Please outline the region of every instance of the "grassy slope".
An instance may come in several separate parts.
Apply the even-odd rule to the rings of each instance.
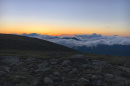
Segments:
[[[26,37],[17,35],[5,34],[0,34],[0,50],[24,50],[39,51],[58,51],[71,52],[75,52],[73,49],[65,47],[66,46],[59,45],[48,41],[35,38]]]

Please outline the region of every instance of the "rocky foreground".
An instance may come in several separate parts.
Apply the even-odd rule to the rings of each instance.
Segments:
[[[0,59],[0,86],[130,86],[130,63],[129,61],[127,62],[122,66],[110,64],[110,63],[106,61],[94,60],[89,60],[86,56],[79,54],[71,56],[70,57],[69,59],[63,59],[53,58],[47,59],[30,57],[28,58],[24,58],[16,56],[1,56]]]

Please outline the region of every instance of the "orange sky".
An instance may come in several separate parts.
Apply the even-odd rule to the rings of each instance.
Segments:
[[[7,24],[7,22],[4,26],[4,23],[1,27],[0,25],[1,30],[0,28],[0,33],[15,33],[20,34],[25,33],[29,34],[30,33],[37,33],[41,34],[54,35],[69,34],[69,35],[78,34],[91,34],[95,33],[105,35],[113,35],[126,36],[130,36],[129,31],[130,30],[123,30],[121,29],[119,30],[120,27],[112,27],[115,29],[109,28],[111,27],[105,28],[101,26],[94,26],[96,27],[92,26],[72,26],[74,25],[70,26],[64,26],[60,25],[58,26],[57,24],[57,26],[53,24],[49,24],[51,25],[47,24],[43,25],[37,24],[23,24],[25,25],[19,24],[16,25],[12,24]]]
[[[2,0],[0,3],[0,33],[15,33],[19,34],[26,33],[35,33],[52,35],[71,34],[69,35],[76,34],[91,34],[95,33],[105,35],[113,35],[126,36],[130,36],[130,20],[127,18],[130,18],[129,12],[130,8],[129,3],[130,0],[98,0],[81,0],[83,1],[77,0],[76,1],[70,0],[31,0]]]

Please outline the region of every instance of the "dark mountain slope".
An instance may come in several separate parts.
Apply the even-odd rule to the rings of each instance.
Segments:
[[[42,51],[61,51],[70,52],[74,52],[76,51],[70,48],[68,48],[64,46],[53,43],[48,41],[35,38],[26,37],[17,35],[7,34],[0,34],[0,50],[27,50]]]

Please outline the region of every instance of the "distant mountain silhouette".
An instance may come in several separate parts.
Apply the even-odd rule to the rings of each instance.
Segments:
[[[21,35],[26,36],[38,36],[38,34],[36,33],[32,33],[28,35],[28,34],[25,33]]]
[[[130,58],[130,45],[121,45],[117,44],[113,45],[108,45],[100,44],[95,47],[80,46],[76,46],[72,48],[76,50],[78,50],[76,51],[91,53],[99,54],[112,55],[125,56],[129,56]]]
[[[81,40],[75,37],[64,37],[61,39],[73,39],[79,41]]]
[[[76,52],[76,51],[70,48],[60,45],[44,40],[38,39],[36,38],[32,38],[18,35],[6,34],[0,34],[0,50],[27,50],[42,51],[57,51],[72,52]],[[36,34],[31,34],[34,35]]]

